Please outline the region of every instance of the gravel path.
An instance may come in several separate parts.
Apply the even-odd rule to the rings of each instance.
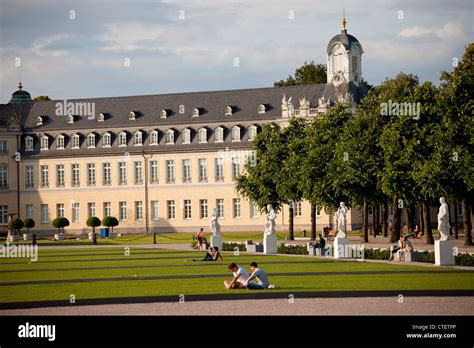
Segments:
[[[117,304],[113,305],[104,305],[69,307],[43,308],[8,310],[0,311],[0,316],[17,315],[233,315],[367,315],[474,315],[474,297],[404,297],[402,303],[398,297],[373,297],[371,298],[347,298],[301,299],[295,298],[293,303],[286,299],[224,301],[207,301],[176,303]]]

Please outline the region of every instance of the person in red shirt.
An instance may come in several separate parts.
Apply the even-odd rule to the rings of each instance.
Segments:
[[[204,238],[204,232],[202,227],[199,232],[196,233],[196,237],[198,241],[198,250],[201,251],[202,249],[203,242]]]

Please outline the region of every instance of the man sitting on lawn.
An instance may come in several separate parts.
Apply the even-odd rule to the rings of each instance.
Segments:
[[[255,262],[250,263],[250,268],[252,272],[252,274],[244,281],[243,285],[249,289],[261,289],[274,288],[274,285],[270,284],[269,282],[267,273],[262,269],[257,266],[259,265]],[[258,282],[253,282],[254,278]]]
[[[233,273],[234,278],[230,281],[225,279],[224,283],[225,289],[241,289],[245,287],[243,283],[249,276],[248,272],[243,267],[239,267],[234,263],[230,263],[229,262],[228,267]]]

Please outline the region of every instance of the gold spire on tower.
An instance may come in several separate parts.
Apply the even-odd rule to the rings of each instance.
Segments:
[[[345,9],[343,9],[343,15],[342,28],[343,32],[346,32],[346,25],[347,23],[345,17]]]

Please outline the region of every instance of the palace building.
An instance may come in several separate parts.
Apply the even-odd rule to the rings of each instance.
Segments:
[[[85,223],[89,216],[116,216],[120,223],[118,231],[126,233],[141,232],[190,232],[202,227],[209,231],[209,219],[213,207],[218,209],[222,231],[262,231],[265,218],[253,203],[239,196],[234,189],[234,180],[251,154],[252,140],[266,123],[284,127],[290,117],[315,117],[339,100],[357,103],[368,92],[362,82],[362,45],[355,37],[347,33],[344,20],[342,32],[331,39],[327,47],[327,84],[136,96],[65,100],[32,101],[30,94],[20,85],[7,104],[0,105],[0,225],[6,225],[9,213],[16,213],[20,218],[31,217],[36,221],[35,232],[54,232],[50,222],[56,217],[65,216],[71,223],[67,230],[71,233],[83,233],[90,230]],[[295,206],[295,230],[310,229],[310,206],[308,202],[297,202]],[[335,224],[334,216],[318,210],[317,229]],[[354,209],[348,215],[348,229],[361,228],[361,212]],[[277,219],[278,229],[286,229],[288,208],[284,207]]]

